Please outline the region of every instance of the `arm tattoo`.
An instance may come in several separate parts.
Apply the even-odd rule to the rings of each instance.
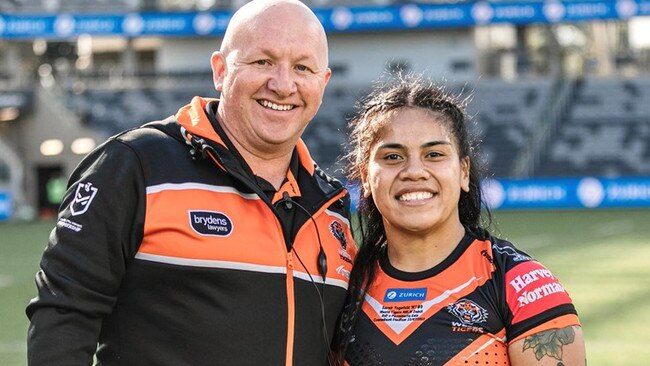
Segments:
[[[523,351],[530,348],[534,351],[536,359],[540,360],[543,356],[547,355],[561,361],[562,359],[562,346],[573,343],[575,338],[575,330],[570,326],[560,329],[553,329],[537,333],[525,338],[523,346]]]

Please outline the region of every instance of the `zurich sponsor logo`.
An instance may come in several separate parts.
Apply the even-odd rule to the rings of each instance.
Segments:
[[[414,301],[421,301],[426,300],[427,288],[415,288],[411,289],[398,288],[394,289],[388,289],[385,294],[384,298],[384,302],[391,302]]]
[[[190,224],[194,231],[201,235],[208,236],[221,236],[223,237],[228,236],[232,233],[233,227],[231,219],[223,213],[211,211],[189,211]]]
[[[354,21],[354,16],[351,11],[347,8],[343,7],[339,7],[334,9],[331,15],[331,20],[335,28],[339,30],[344,30],[348,28]]]
[[[195,16],[193,23],[193,27],[198,34],[203,35],[208,34],[214,30],[217,25],[216,19],[212,15],[208,13],[200,13]]]
[[[145,26],[145,21],[140,15],[136,14],[129,14],[125,16],[125,17],[122,23],[122,28],[124,32],[131,35],[140,34],[144,30]]]
[[[471,14],[475,21],[478,25],[482,25],[486,24],[490,22],[494,16],[494,11],[491,5],[486,1],[479,1],[472,6],[471,10]]]
[[[615,8],[620,17],[625,18],[629,18],[637,14],[638,11],[638,7],[635,1],[631,0],[620,0],[616,2]]]
[[[602,203],[606,196],[605,189],[602,184],[597,178],[588,177],[580,180],[577,190],[577,194],[578,198],[582,204],[586,207],[591,208],[598,207]]]
[[[72,34],[75,28],[75,20],[72,16],[68,15],[61,15],[56,17],[53,27],[55,33],[59,36],[68,36]]]
[[[566,9],[564,4],[559,1],[549,1],[544,3],[542,11],[546,18],[551,22],[557,22],[563,19],[566,13]]]
[[[405,25],[410,28],[418,26],[421,22],[423,18],[423,13],[421,9],[416,5],[407,5],[403,6],[400,10],[400,16]]]

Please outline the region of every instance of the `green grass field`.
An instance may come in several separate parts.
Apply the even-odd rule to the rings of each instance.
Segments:
[[[495,212],[494,218],[500,235],[535,257],[552,270],[560,279],[572,297],[579,312],[586,338],[589,365],[645,365],[650,363],[650,348],[644,335],[648,335],[647,326],[650,322],[650,228],[650,210],[628,210],[624,211],[518,212]],[[35,293],[33,277],[53,222],[40,222],[27,224],[0,224],[0,365],[7,366],[25,365],[25,343],[27,323],[23,308]]]

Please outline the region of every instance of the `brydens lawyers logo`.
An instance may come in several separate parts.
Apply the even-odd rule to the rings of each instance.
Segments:
[[[488,312],[483,308],[474,302],[470,300],[466,299],[460,299],[454,303],[447,306],[448,311],[459,319],[463,325],[470,326],[478,323],[482,323],[487,320]]]
[[[70,211],[73,216],[81,215],[87,211],[92,201],[96,195],[98,191],[98,189],[92,186],[92,183],[79,183],[76,190],[74,199],[70,205]]]
[[[189,218],[191,226],[195,232],[201,235],[208,236],[220,236],[224,237],[230,235],[233,229],[233,225],[231,219],[223,213],[211,211],[189,211]]]
[[[421,301],[426,300],[427,288],[414,288],[412,289],[398,288],[387,289],[384,299],[384,302],[391,302],[414,301],[418,300]]]

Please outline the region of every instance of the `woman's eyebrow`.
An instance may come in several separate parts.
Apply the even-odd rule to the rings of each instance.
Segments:
[[[439,145],[451,145],[450,141],[436,140],[434,141],[427,142],[421,145],[421,148],[425,148],[434,146]]]

